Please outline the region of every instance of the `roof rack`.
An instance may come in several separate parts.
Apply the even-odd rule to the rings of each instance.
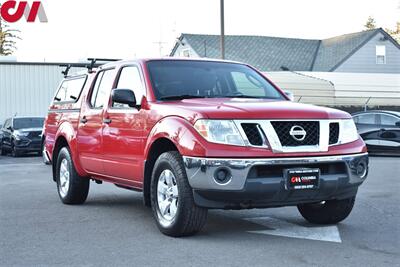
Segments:
[[[65,67],[65,70],[61,72],[64,76],[64,77],[68,77],[68,74],[69,72],[72,67],[87,68],[89,73],[91,73],[93,69],[93,68],[98,67],[108,62],[113,62],[121,60],[119,59],[115,59],[97,58],[88,58],[89,63],[80,63],[62,64],[58,66],[63,67]],[[102,62],[103,63],[98,63],[98,62]]]

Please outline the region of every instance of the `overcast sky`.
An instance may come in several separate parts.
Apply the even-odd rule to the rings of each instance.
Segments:
[[[182,33],[219,34],[219,0],[114,0],[110,1],[88,0],[44,0],[43,2],[49,23],[26,23],[24,19],[13,25],[20,30],[23,40],[19,41],[16,55],[19,61],[74,61],[88,57],[132,58],[137,57],[156,57],[160,55],[160,48],[158,42],[163,42],[161,51],[163,55],[169,54],[177,37]],[[257,35],[318,39],[342,34],[361,31],[366,20],[371,15],[376,19],[378,27],[387,27],[394,28],[396,22],[400,17],[400,0],[278,0],[274,1],[256,0],[225,0],[225,16],[226,34]]]

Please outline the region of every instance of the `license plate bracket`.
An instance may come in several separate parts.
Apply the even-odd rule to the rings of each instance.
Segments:
[[[285,170],[286,184],[286,189],[291,190],[319,189],[320,175],[320,170],[316,168],[296,168],[292,169],[287,169]]]

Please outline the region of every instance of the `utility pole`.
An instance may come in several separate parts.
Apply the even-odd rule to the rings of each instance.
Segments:
[[[224,0],[220,0],[220,11],[221,29],[220,43],[221,47],[221,59],[225,59],[225,41],[224,24]]]
[[[166,42],[163,42],[161,39],[157,42],[152,42],[155,44],[159,46],[159,53],[160,57],[164,56],[162,54],[163,44],[166,44]]]

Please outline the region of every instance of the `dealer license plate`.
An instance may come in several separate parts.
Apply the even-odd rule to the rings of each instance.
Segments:
[[[315,189],[319,187],[319,182],[320,170],[318,169],[300,168],[296,168],[298,169],[289,169],[288,168],[286,178],[287,176],[287,189],[292,189],[296,190],[301,189]]]

